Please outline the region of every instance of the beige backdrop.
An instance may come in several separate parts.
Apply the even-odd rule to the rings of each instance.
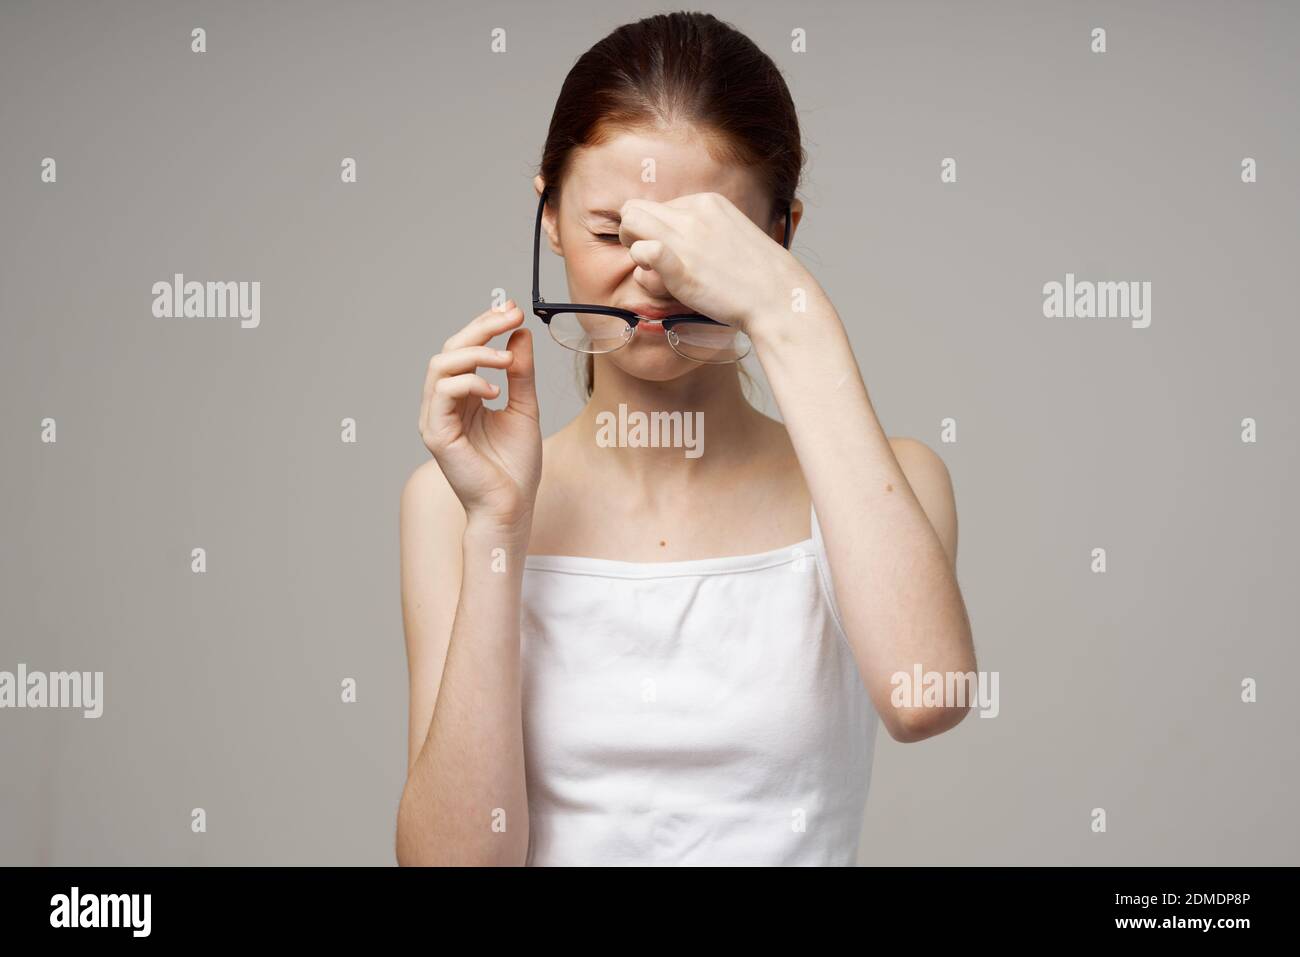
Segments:
[[[398,493],[427,454],[414,430],[426,362],[450,332],[487,307],[494,287],[525,300],[535,200],[530,181],[560,84],[571,62],[612,27],[661,9],[637,3],[7,3],[0,7],[0,445],[3,455],[0,669],[104,671],[104,714],[0,709],[0,862],[11,864],[388,864],[405,767],[407,686],[398,587]],[[808,211],[794,245],[841,311],[886,431],[927,441],[950,466],[961,516],[960,575],[983,669],[1000,672],[1001,713],[915,746],[879,738],[861,859],[872,864],[1297,864],[1296,622],[1297,322],[1300,12],[1290,3],[746,3],[710,4],[771,54],[788,76],[812,159],[802,192]],[[151,286],[180,272],[190,279],[261,282],[260,322],[154,319]],[[1082,279],[1152,282],[1152,322],[1044,318],[1042,286],[1070,272]],[[579,408],[570,354],[539,338],[540,394],[548,433]],[[562,290],[562,264],[548,260],[544,284]],[[358,183],[340,183],[342,158],[358,160]],[[191,53],[191,28],[207,29],[207,53]],[[939,182],[944,157],[957,160],[957,183]],[[1258,183],[1241,182],[1242,158],[1257,160]],[[506,29],[507,53],[489,52],[494,27]],[[193,547],[206,548],[207,573],[190,571]],[[1107,30],[1107,53],[1091,52],[1093,27]],[[342,419],[356,419],[357,443],[340,441]],[[1107,549],[1107,573],[1090,571],[1095,547]],[[1241,702],[1243,679],[1258,681],[1258,702]],[[191,833],[194,807],[207,811],[207,833]],[[807,31],[807,53],[790,51],[792,30]],[[1245,417],[1257,420],[1258,442],[1240,440]],[[345,678],[357,681],[357,703],[339,700]],[[1108,812],[1107,833],[1090,830],[1096,807]],[[45,418],[57,421],[57,443],[40,441]],[[44,158],[56,160],[57,182],[41,182]],[[947,417],[957,421],[956,443],[939,438]]]

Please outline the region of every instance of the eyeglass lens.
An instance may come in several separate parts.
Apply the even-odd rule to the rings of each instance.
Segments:
[[[620,317],[596,313],[558,312],[551,316],[549,327],[552,337],[562,346],[580,352],[595,354],[612,352],[626,345],[633,336],[635,329]],[[696,361],[711,363],[735,362],[747,355],[751,346],[748,336],[734,328],[707,323],[679,323],[667,331],[668,344],[679,354]]]

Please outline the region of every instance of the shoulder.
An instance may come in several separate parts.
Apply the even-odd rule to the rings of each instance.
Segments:
[[[935,530],[951,561],[955,562],[957,539],[957,522],[955,498],[950,472],[940,455],[922,441],[909,437],[889,438],[892,450],[911,488]]]
[[[403,538],[426,539],[435,535],[458,539],[463,535],[466,518],[464,508],[434,458],[430,458],[413,470],[406,480],[400,495],[399,519]]]
[[[449,498],[456,499],[455,494],[435,459],[431,457],[419,465],[409,474],[402,489],[401,498],[403,504],[422,502],[431,498],[435,503],[445,504]]]

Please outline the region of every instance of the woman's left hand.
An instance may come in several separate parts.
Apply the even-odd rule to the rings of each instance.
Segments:
[[[755,317],[787,314],[797,288],[810,298],[819,284],[792,254],[723,195],[711,192],[686,195],[665,203],[642,199],[627,199],[620,211],[619,237],[639,267],[634,277],[653,295],[672,298],[701,314],[750,333]]]

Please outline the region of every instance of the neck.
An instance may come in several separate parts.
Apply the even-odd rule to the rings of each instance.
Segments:
[[[688,374],[661,383],[631,376],[598,356],[593,394],[571,426],[575,442],[591,465],[627,484],[629,495],[658,498],[660,493],[683,488],[722,471],[734,475],[737,466],[752,462],[759,448],[758,433],[770,420],[751,405],[743,393],[737,364],[702,365]]]

